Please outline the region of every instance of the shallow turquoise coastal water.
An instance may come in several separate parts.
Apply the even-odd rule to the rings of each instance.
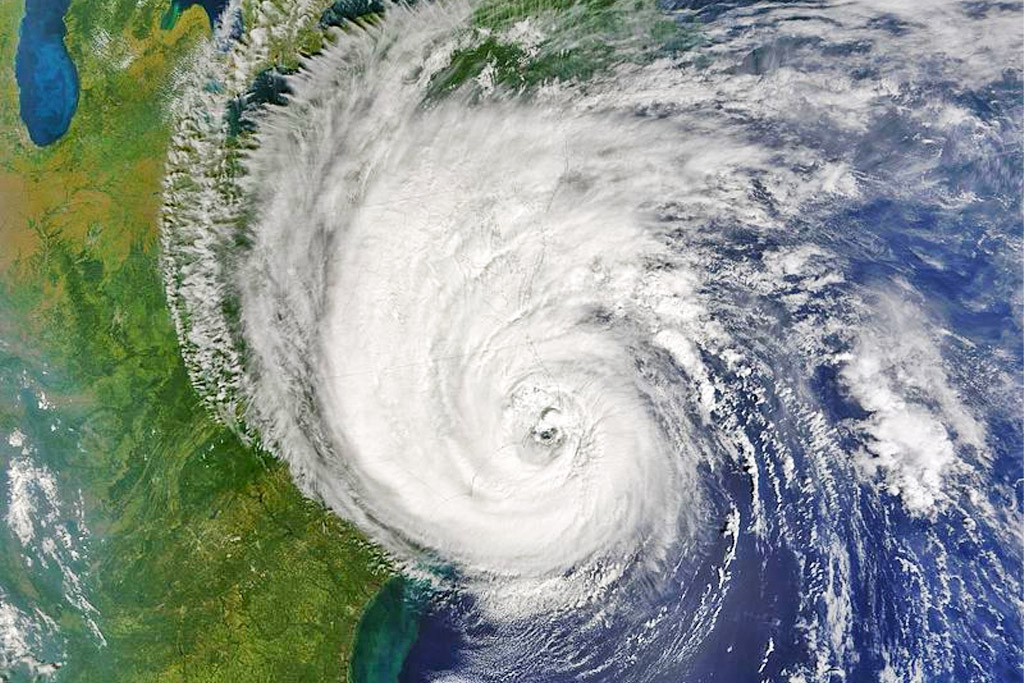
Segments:
[[[398,681],[406,658],[419,635],[419,623],[426,604],[426,594],[405,578],[397,576],[387,583],[368,606],[359,624],[357,637],[353,650],[349,674],[350,683],[381,683]]]

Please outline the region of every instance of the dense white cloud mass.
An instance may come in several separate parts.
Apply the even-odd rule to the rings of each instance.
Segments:
[[[674,124],[652,126],[620,112],[579,113],[563,108],[497,104],[471,108],[455,102],[418,112],[422,85],[409,77],[411,57],[423,48],[407,37],[405,46],[373,64],[371,73],[347,72],[352,47],[326,55],[296,84],[296,101],[264,124],[271,134],[251,161],[263,215],[253,233],[255,255],[241,277],[243,318],[250,349],[269,368],[254,381],[259,419],[313,488],[335,509],[362,517],[393,547],[438,554],[470,575],[548,579],[570,572],[592,585],[605,583],[636,559],[656,561],[686,532],[685,497],[691,514],[698,506],[694,449],[684,417],[666,408],[664,380],[637,374],[636,355],[656,356],[655,334],[687,331],[658,313],[693,287],[684,269],[674,273],[657,208],[672,200],[674,182],[686,174],[671,143]],[[273,366],[301,362],[298,380],[316,391],[328,457],[310,456],[307,430],[295,418],[293,399]],[[563,593],[559,599],[582,600],[589,588]],[[300,357],[289,356],[298,336],[307,347]],[[305,95],[331,92],[306,106]]]
[[[909,17],[868,4],[738,6],[706,21],[699,50],[621,61],[583,83],[550,80],[524,95],[502,89],[494,60],[462,91],[439,97],[430,89],[455,53],[492,34],[466,29],[473,5],[459,2],[390,9],[380,25],[347,32],[289,79],[289,103],[255,114],[256,132],[238,155],[223,116],[263,55],[260,41],[223,48],[184,111],[166,188],[165,243],[168,291],[194,381],[214,408],[289,463],[299,485],[385,545],[404,569],[473,600],[466,629],[493,622],[503,628],[463,662],[471,679],[527,680],[539,671],[604,677],[698,667],[706,641],[734,648],[715,628],[741,621],[728,596],[780,591],[790,633],[759,640],[754,666],[801,680],[824,680],[842,670],[906,680],[921,672],[949,673],[967,622],[955,619],[950,581],[923,589],[916,582],[929,571],[974,585],[1016,585],[1002,559],[977,569],[946,550],[950,524],[984,529],[971,542],[1006,542],[1012,489],[1000,480],[987,498],[976,493],[997,456],[988,425],[1012,414],[1012,361],[944,328],[963,301],[938,301],[893,253],[901,248],[938,272],[961,254],[955,236],[976,228],[974,239],[1020,253],[1001,222],[921,226],[924,215],[981,211],[1013,182],[999,151],[1013,122],[969,110],[960,91],[1000,81],[1009,48],[1020,42],[1004,8],[974,16],[948,2]],[[521,21],[501,36],[535,57],[552,27],[542,18]],[[899,613],[891,632],[867,633],[865,623]],[[913,569],[878,584],[892,556]],[[921,596],[916,604],[890,602],[889,587]],[[205,87],[220,67],[227,70],[221,90]],[[970,48],[985,29],[998,35],[982,49]],[[904,525],[922,524],[926,551]],[[968,182],[948,169],[982,167]],[[614,640],[614,656],[589,644]],[[949,32],[955,14],[965,29]]]

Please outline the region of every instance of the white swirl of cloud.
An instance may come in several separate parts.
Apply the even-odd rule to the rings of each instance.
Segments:
[[[655,561],[687,532],[698,497],[684,413],[667,405],[658,370],[676,366],[655,346],[686,304],[680,298],[689,283],[659,239],[658,207],[675,195],[669,179],[681,176],[666,126],[614,112],[581,114],[555,106],[447,104],[425,109],[412,55],[423,52],[433,36],[391,43],[388,33],[375,41],[357,41],[320,57],[298,81],[291,105],[266,119],[261,146],[251,160],[253,194],[262,198],[241,280],[243,327],[258,372],[252,390],[257,422],[311,489],[338,511],[359,521],[394,550],[416,557],[439,557],[467,575],[539,579],[573,573],[604,583],[634,561]],[[404,24],[400,11],[388,25]],[[681,305],[665,315],[670,299]]]
[[[975,199],[945,177],[931,141],[892,156],[887,135],[903,82],[928,81],[914,65],[942,63],[945,70],[973,70],[974,60],[926,59],[937,26],[907,23],[858,3],[818,8],[772,6],[775,23],[743,5],[701,28],[708,44],[689,55],[623,62],[584,84],[549,83],[522,97],[505,97],[493,68],[483,70],[472,94],[430,99],[431,78],[452,64],[452,52],[485,39],[466,27],[470,8],[457,2],[394,8],[373,28],[348,30],[292,78],[290,103],[260,115],[255,138],[231,139],[223,115],[264,63],[259,40],[234,44],[197,84],[169,161],[164,227],[168,293],[192,378],[203,397],[229,422],[242,423],[288,463],[300,486],[391,550],[405,570],[447,568],[501,631],[464,663],[471,680],[533,680],[553,670],[645,681],[637,672],[681,672],[732,614],[725,598],[734,584],[792,593],[807,658],[789,673],[812,680],[858,667],[859,605],[874,604],[877,587],[860,569],[893,548],[864,532],[894,505],[922,520],[940,519],[965,499],[965,486],[990,462],[984,425],[950,358],[979,361],[972,342],[953,349],[922,301],[890,259],[867,281],[859,264],[876,259],[878,229],[848,217],[851,209],[893,196],[952,208]],[[941,138],[960,156],[963,130],[996,130],[953,115],[941,88],[906,116],[928,118],[928,141]],[[915,652],[932,653],[928,671],[947,671],[953,645],[908,621],[906,654],[891,669],[906,677],[919,668]],[[765,675],[785,653],[777,630],[755,659]],[[766,558],[792,554],[792,582],[780,581]],[[920,619],[944,598],[925,598],[900,608]],[[555,619],[535,618],[538,610],[575,607]],[[876,292],[899,302],[887,316]],[[524,35],[545,30],[541,21],[515,29]],[[461,626],[473,631],[479,615],[471,609]],[[614,656],[594,644],[615,641]],[[731,634],[716,644],[733,653]]]
[[[438,112],[416,118],[366,193],[361,206],[331,248],[336,254],[321,339],[325,415],[380,517],[423,544],[492,571],[562,571],[610,548],[627,549],[677,509],[680,485],[676,451],[652,419],[648,388],[638,379],[631,347],[643,342],[632,327],[629,297],[615,290],[634,287],[640,269],[634,260],[644,237],[634,205],[642,182],[626,159],[635,153],[591,122],[564,123],[542,116],[483,111],[457,117]]]

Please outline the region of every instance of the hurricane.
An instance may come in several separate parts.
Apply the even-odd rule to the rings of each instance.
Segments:
[[[882,680],[1004,680],[1019,673],[1021,657],[1021,340],[1020,216],[1021,92],[1019,8],[975,3],[596,3],[511,6],[461,0],[375,6],[323,31],[325,43],[293,69],[266,69],[276,43],[316,24],[319,5],[298,0],[243,13],[235,3],[183,82],[164,192],[163,261],[168,297],[192,381],[211,409],[242,435],[286,462],[301,490],[365,531],[405,574],[431,586],[431,606],[401,680],[476,681]],[[448,657],[432,650],[439,639],[454,645]]]

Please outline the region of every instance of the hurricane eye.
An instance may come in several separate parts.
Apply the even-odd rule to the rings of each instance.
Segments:
[[[538,441],[545,444],[549,444],[555,441],[559,433],[557,428],[553,427],[549,427],[539,430],[534,430],[534,438]]]
[[[564,439],[564,434],[561,423],[564,418],[558,409],[551,407],[547,407],[541,413],[539,418],[530,431],[530,435],[534,442],[546,448],[553,448],[559,445]]]

